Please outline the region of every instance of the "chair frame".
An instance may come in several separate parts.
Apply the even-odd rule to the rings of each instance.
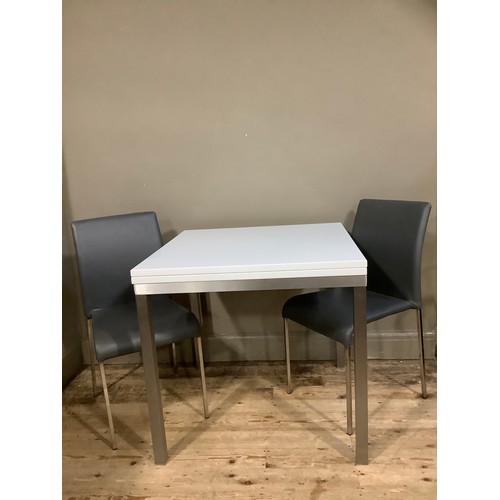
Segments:
[[[353,432],[352,392],[351,357],[351,347],[344,347],[345,355],[345,365],[347,420],[347,434],[352,436]],[[424,400],[428,397],[426,375],[425,360],[424,341],[422,315],[422,308],[416,310],[420,365],[421,379],[421,396]],[[286,370],[287,378],[287,393],[291,394],[293,390],[291,379],[290,344],[289,333],[288,318],[283,318],[283,325],[285,349]]]
[[[102,387],[106,408],[112,449],[116,451],[117,445],[112,414],[106,377],[104,363],[97,363],[96,356],[93,332],[93,326],[92,317],[87,320],[87,327],[89,362],[91,369],[92,383],[93,393],[94,397],[98,397],[95,365],[98,364],[100,372]],[[204,418],[209,418],[209,413],[203,350],[201,336],[193,337],[193,343],[195,354],[195,364],[198,368],[200,372],[201,385],[203,402]],[[175,355],[175,342],[168,346],[172,348],[171,353],[173,353],[172,364],[175,372],[177,372],[177,363]]]

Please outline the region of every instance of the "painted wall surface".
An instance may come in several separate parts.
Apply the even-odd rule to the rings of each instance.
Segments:
[[[427,200],[434,204],[425,244],[423,268],[424,331],[436,332],[436,4],[428,0],[63,0],[63,150],[69,208],[74,219],[146,210],[156,210],[166,241],[184,229],[341,221],[351,227],[358,200],[364,197]],[[290,292],[211,294],[206,300],[206,333],[214,337],[208,355],[215,359],[232,357],[226,347],[234,344],[235,356],[282,357],[280,310]],[[370,334],[415,331],[415,315],[407,313],[370,326]],[[307,356],[307,344],[295,354]],[[254,340],[259,352],[251,353]]]
[[[84,335],[85,326],[81,304],[77,271],[75,266],[74,249],[70,227],[71,221],[71,211],[68,203],[66,177],[63,169],[62,210],[62,265],[61,269],[62,283],[62,381],[63,388],[79,373],[83,365],[82,339]]]

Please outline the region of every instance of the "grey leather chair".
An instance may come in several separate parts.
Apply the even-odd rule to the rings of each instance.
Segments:
[[[96,395],[95,362],[99,365],[108,418],[112,448],[116,450],[116,442],[103,361],[120,356],[140,351],[141,347],[134,292],[131,283],[130,270],[162,246],[162,238],[155,212],[142,212],[74,221],[72,225],[88,332],[90,357],[94,395]],[[199,322],[193,313],[163,295],[151,296],[152,321],[157,348],[193,338],[197,351],[202,383],[204,414],[208,419],[208,410],[201,339]]]
[[[422,398],[427,397],[422,320],[421,276],[421,261],[424,238],[431,207],[428,202],[388,200],[364,199],[359,202],[351,236],[367,259],[368,265],[366,308],[368,323],[411,309],[416,310],[417,326],[419,337]],[[284,324],[285,350],[288,394],[292,391],[290,366],[288,320],[293,321],[340,343],[345,347],[346,364],[347,433],[352,435],[351,347],[353,343],[353,288],[335,288],[295,296],[287,300],[282,309]]]

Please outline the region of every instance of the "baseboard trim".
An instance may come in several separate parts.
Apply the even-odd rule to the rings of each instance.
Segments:
[[[377,332],[368,335],[368,359],[419,359],[419,344],[417,332]],[[424,355],[426,359],[434,359],[436,342],[436,332],[424,332]]]
[[[203,336],[204,356],[207,362],[250,361],[275,361],[284,359],[284,349],[282,332],[268,335],[256,334],[225,336]],[[419,359],[418,339],[416,332],[399,332],[388,331],[384,332],[368,332],[368,359]],[[336,343],[321,335],[310,333],[296,333],[290,332],[291,356],[292,360],[336,360]],[[434,358],[436,339],[436,332],[426,332],[424,336],[424,352],[427,359]],[[181,362],[192,362],[193,358],[192,342],[184,342],[177,346],[178,358]],[[109,361],[114,364],[141,363],[140,354],[132,354]],[[158,351],[158,362],[170,362],[170,356],[168,348],[163,348]]]
[[[267,361],[284,359],[284,343],[282,333],[264,336],[260,335],[232,336],[207,337],[204,340],[204,350],[207,361]],[[418,340],[416,332],[369,332],[368,337],[368,359],[419,359],[419,354]],[[327,360],[336,359],[336,343],[321,335],[304,333],[290,333],[290,355],[293,360]],[[424,334],[424,352],[426,358],[433,358],[436,341],[436,332],[429,332]]]
[[[84,362],[82,355],[82,350],[80,345],[76,345],[62,355],[62,388],[66,387],[73,378],[80,373]]]

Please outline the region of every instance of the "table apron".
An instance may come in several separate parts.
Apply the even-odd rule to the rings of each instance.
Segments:
[[[350,276],[305,277],[235,280],[198,281],[184,282],[152,283],[134,284],[134,291],[136,295],[145,295],[187,293],[220,292],[243,291],[279,290],[288,289],[315,288],[350,287],[367,286],[367,275],[352,275]]]

